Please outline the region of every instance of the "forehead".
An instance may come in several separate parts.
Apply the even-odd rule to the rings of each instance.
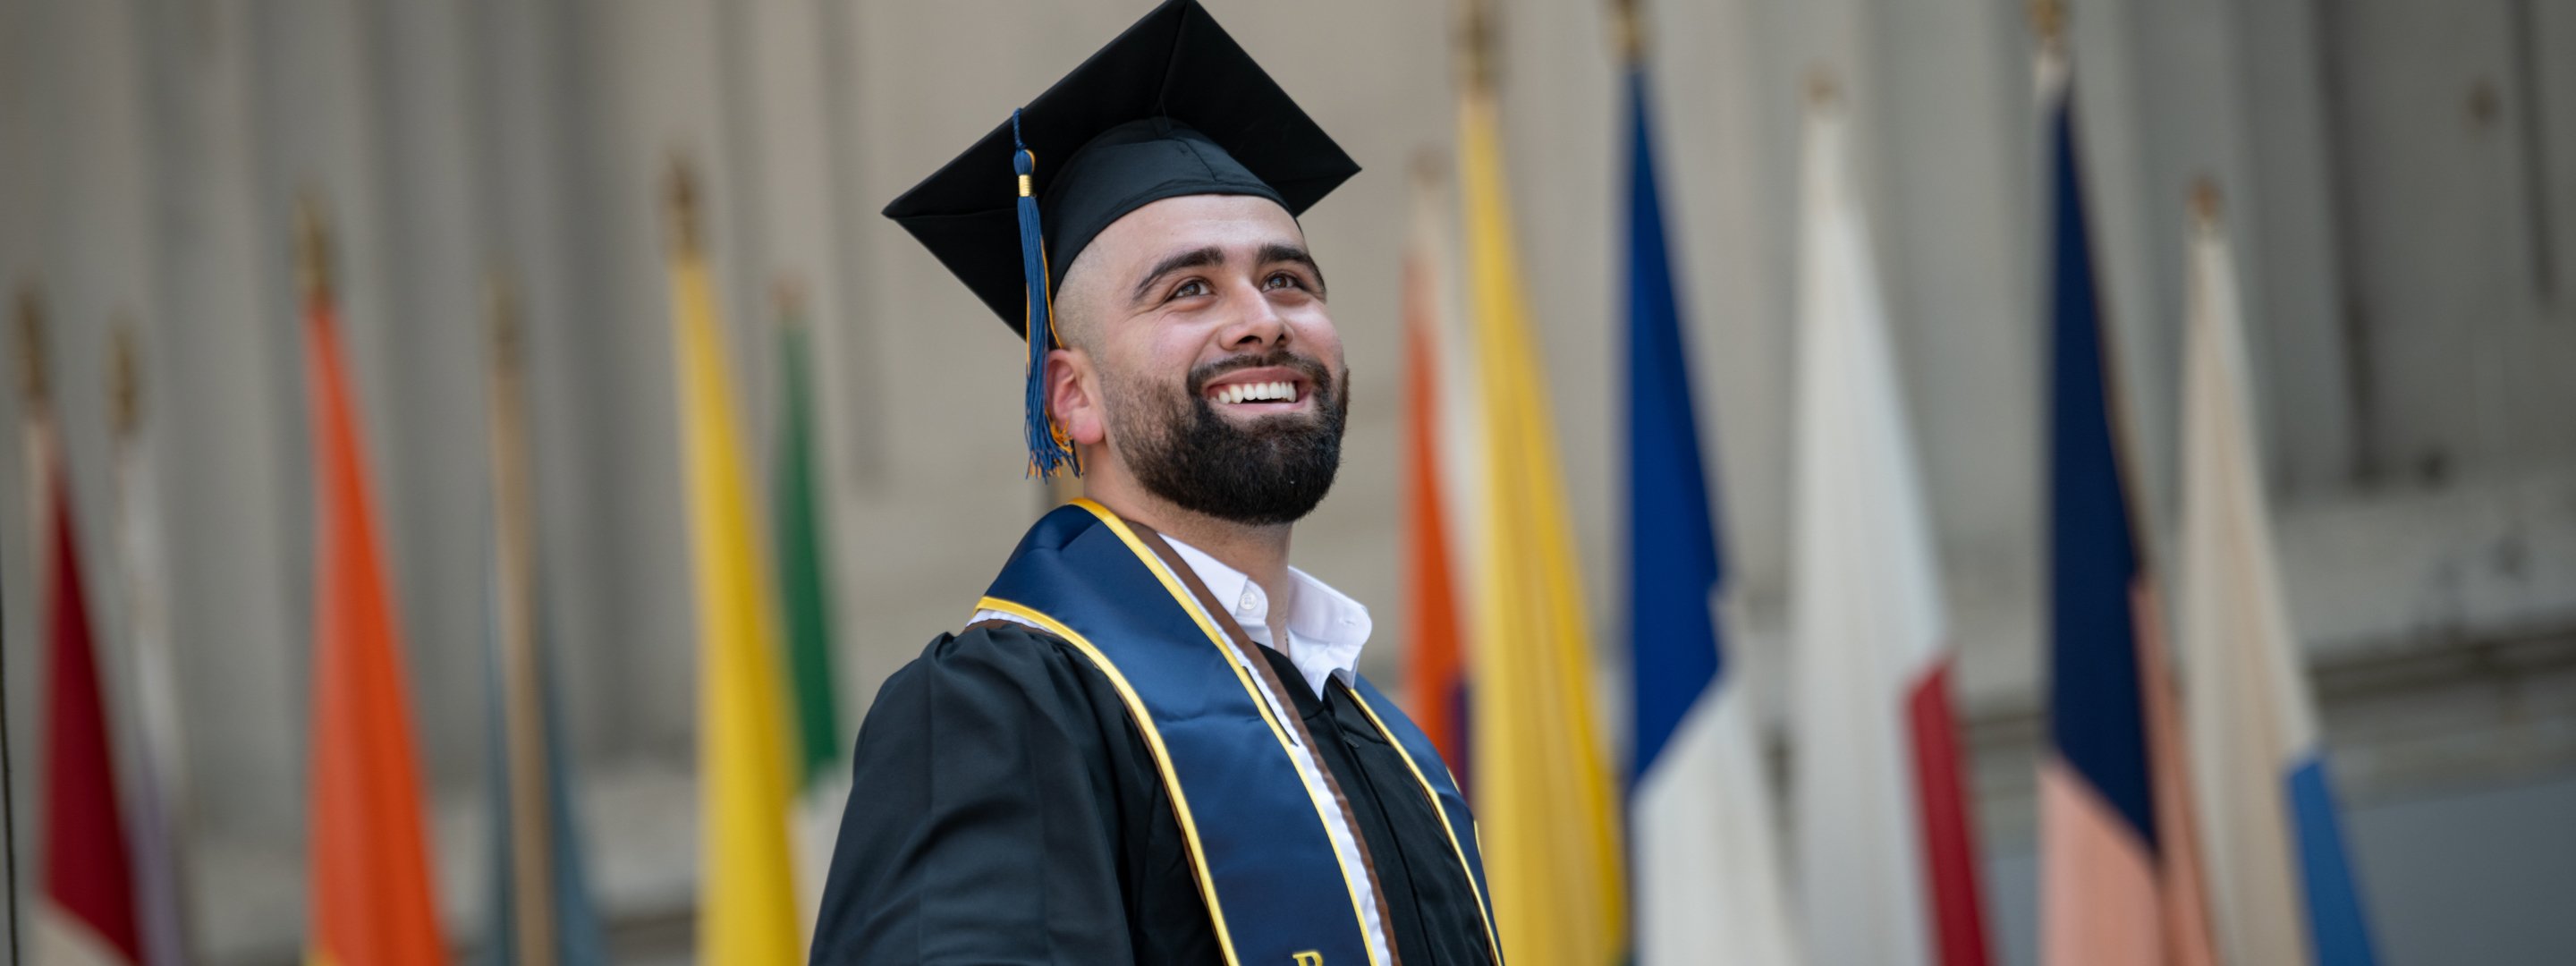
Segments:
[[[1188,195],[1155,201],[1126,214],[1096,236],[1068,270],[1067,282],[1074,281],[1073,270],[1097,267],[1115,276],[1140,271],[1169,254],[1214,246],[1230,254],[1280,242],[1303,247],[1304,237],[1296,220],[1274,201],[1251,195]]]

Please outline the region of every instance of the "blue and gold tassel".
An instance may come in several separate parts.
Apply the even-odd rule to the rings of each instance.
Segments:
[[[1081,475],[1078,457],[1068,436],[1049,416],[1046,399],[1045,364],[1048,351],[1056,346],[1051,321],[1052,314],[1049,272],[1044,250],[1038,203],[1033,188],[1035,157],[1020,139],[1020,111],[1013,110],[1014,166],[1017,177],[1017,215],[1027,295],[1025,332],[1029,351],[1026,374],[1025,433],[1031,456],[1029,472],[1041,479],[1052,479],[1059,470]]]

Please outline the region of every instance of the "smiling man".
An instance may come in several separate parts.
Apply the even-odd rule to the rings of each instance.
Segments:
[[[957,633],[941,635],[883,686],[858,736],[854,781],[811,949],[814,963],[1262,964],[1269,966],[1499,964],[1471,815],[1429,741],[1354,668],[1372,625],[1359,603],[1288,564],[1292,527],[1327,494],[1339,463],[1349,381],[1323,275],[1295,218],[1358,168],[1191,0],[1167,2],[886,210],[1030,343],[1028,436],[1035,470],[1080,472],[1087,498],[1049,513],[1024,538]]]

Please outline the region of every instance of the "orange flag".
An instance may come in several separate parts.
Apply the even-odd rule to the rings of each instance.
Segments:
[[[1461,788],[1466,789],[1466,677],[1446,522],[1442,450],[1449,428],[1443,422],[1440,347],[1450,343],[1442,312],[1443,242],[1436,163],[1427,160],[1417,166],[1414,182],[1414,231],[1403,265],[1403,313],[1406,325],[1405,432],[1407,460],[1405,497],[1409,520],[1408,599],[1414,602],[1407,623],[1405,682],[1408,711],[1450,767]]]
[[[308,268],[307,355],[316,477],[317,531],[310,794],[308,962],[314,966],[428,966],[446,961],[434,907],[421,815],[424,802],[411,727],[397,622],[369,496],[358,426],[335,332],[337,320],[321,267],[320,232],[307,214],[305,245]]]

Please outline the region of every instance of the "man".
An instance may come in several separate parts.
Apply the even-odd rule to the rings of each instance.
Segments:
[[[1292,524],[1322,500],[1337,469],[1349,382],[1323,276],[1294,217],[1358,169],[1192,0],[1172,0],[887,209],[1031,344],[1029,432],[1036,469],[1079,468],[1088,498],[1047,514],[1016,549],[959,634],[944,634],[883,686],[858,737],[854,787],[821,906],[814,963],[1211,963],[1316,966],[1499,964],[1471,816],[1428,740],[1353,669],[1371,626],[1362,606],[1287,564]]]

